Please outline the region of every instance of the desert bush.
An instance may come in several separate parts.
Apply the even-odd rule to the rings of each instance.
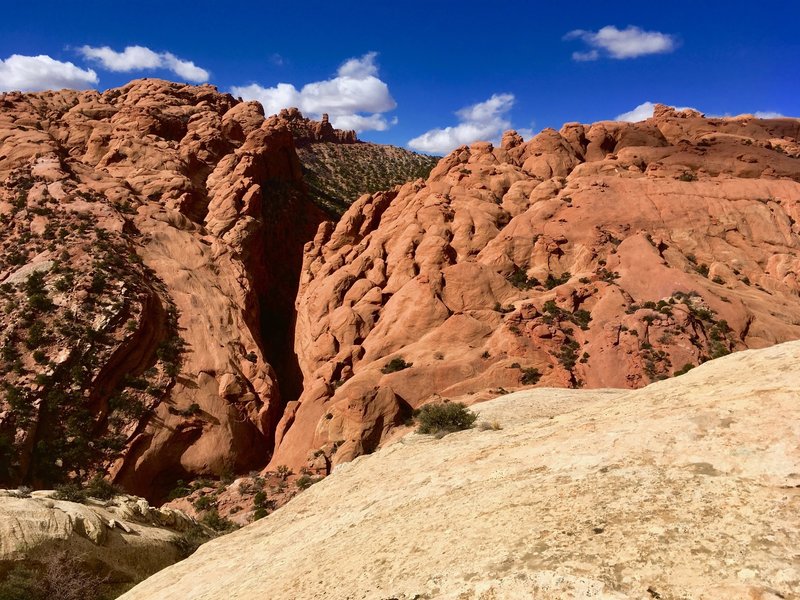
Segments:
[[[686,363],[682,368],[674,372],[674,376],[678,376],[682,375],[686,373],[695,367],[696,366],[691,363]]]
[[[56,485],[54,497],[59,500],[81,503],[86,501],[87,495],[80,483],[74,482],[70,482],[68,483]]]
[[[184,497],[190,494],[192,490],[187,486],[183,480],[178,480],[175,487],[168,493],[167,500],[173,500],[179,498]]]
[[[198,524],[195,524],[191,526],[179,536],[173,540],[173,543],[178,549],[182,558],[186,558],[192,554],[203,544],[213,537],[204,527]]]
[[[105,500],[111,499],[124,492],[121,488],[105,479],[101,475],[96,475],[85,485],[84,490],[87,496],[98,499]]]
[[[217,532],[222,533],[233,531],[239,527],[237,525],[228,519],[220,516],[216,508],[212,508],[202,517],[201,522],[203,524]]]
[[[461,403],[437,403],[426,405],[415,411],[415,417],[418,423],[417,433],[428,434],[447,433],[472,428],[478,416]]]
[[[520,380],[524,385],[533,385],[537,383],[541,378],[541,374],[538,369],[533,367],[522,369],[522,374]]]
[[[288,466],[284,465],[278,465],[275,471],[278,477],[284,480],[293,473]]]
[[[414,363],[406,363],[402,357],[396,357],[390,361],[381,369],[382,373],[387,374],[400,371],[411,367]]]
[[[301,490],[305,490],[315,483],[317,483],[320,479],[312,477],[307,474],[302,474],[295,482],[297,488]]]
[[[56,486],[54,497],[59,500],[83,503],[89,498],[93,498],[103,500],[108,500],[123,492],[120,487],[106,480],[100,475],[96,475],[84,485],[79,482],[70,482]]]
[[[258,508],[253,512],[252,519],[254,521],[260,520],[262,518],[263,518],[269,514],[268,510],[264,508]]]
[[[549,290],[568,282],[572,275],[568,272],[563,272],[560,277],[555,277],[551,274],[548,275],[545,281],[545,287]]]
[[[199,511],[210,509],[216,504],[214,500],[211,496],[205,495],[196,499],[193,503],[194,508]]]
[[[515,269],[507,279],[514,287],[524,290],[530,289],[541,284],[536,278],[528,278],[526,271],[516,266]]]

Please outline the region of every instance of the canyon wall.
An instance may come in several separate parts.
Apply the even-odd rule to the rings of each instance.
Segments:
[[[322,472],[374,449],[408,419],[415,408],[432,401],[457,400],[470,403],[525,386],[636,388],[683,372],[707,360],[748,348],[759,348],[800,337],[800,144],[800,121],[792,119],[759,120],[748,116],[719,120],[658,105],[653,118],[639,123],[603,122],[592,125],[566,124],[559,132],[548,128],[527,142],[507,131],[499,148],[484,142],[455,150],[438,164],[427,180],[409,183],[394,191],[365,196],[352,205],[337,224],[323,223],[305,253],[298,299],[296,350],[306,386],[299,401],[290,403],[278,427],[273,465],[307,466]]]

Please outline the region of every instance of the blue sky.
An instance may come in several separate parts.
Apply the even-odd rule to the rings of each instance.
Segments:
[[[292,3],[219,1],[171,2],[49,2],[8,2],[0,26],[0,90],[64,84],[105,89],[145,76],[210,82],[223,90],[264,100],[267,107],[296,102],[308,112],[331,112],[335,124],[360,128],[362,139],[408,146],[439,153],[471,137],[496,138],[499,130],[510,126],[530,133],[572,121],[588,122],[614,118],[648,101],[695,107],[709,114],[774,113],[800,117],[800,34],[800,3],[791,1],[738,2],[734,1],[653,2],[409,1],[402,3],[341,1]],[[49,56],[48,63],[23,58]],[[121,55],[127,46],[141,47]]]

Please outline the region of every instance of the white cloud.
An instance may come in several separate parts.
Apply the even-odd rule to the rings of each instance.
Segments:
[[[535,133],[533,128],[517,128],[516,130],[519,135],[526,141],[530,141],[530,139],[534,137]]]
[[[78,49],[79,53],[87,59],[97,62],[110,71],[119,72],[129,72],[139,70],[148,70],[160,68],[169,70],[185,80],[195,82],[204,82],[208,80],[210,75],[208,71],[197,66],[191,61],[181,59],[169,52],[157,53],[146,47],[140,46],[128,46],[122,52],[118,52],[107,46],[99,47],[93,47],[85,45]]]
[[[363,131],[370,130],[383,131],[394,125],[396,125],[398,121],[397,117],[388,120],[381,114],[364,115],[352,114],[348,114],[330,117],[331,123],[336,129]]]
[[[652,117],[656,103],[647,101],[637,106],[632,110],[616,116],[614,120],[619,121],[636,122],[645,120]],[[673,107],[676,111],[691,110],[698,110],[692,107]]]
[[[587,52],[573,52],[573,59],[579,61],[589,61],[598,59],[602,51],[612,58],[619,59],[633,58],[646,55],[672,52],[677,46],[677,41],[673,35],[652,31],[645,31],[635,26],[629,26],[625,29],[618,29],[614,26],[608,25],[595,32],[583,30],[573,30],[564,36],[565,40],[580,39],[591,47]]]
[[[785,118],[786,116],[781,113],[772,111],[757,111],[752,114],[757,118],[764,119]]]
[[[595,49],[586,52],[582,52],[576,51],[572,53],[572,58],[577,61],[582,62],[593,61],[599,59],[599,52]]]
[[[652,117],[656,103],[648,101],[637,106],[632,110],[616,116],[614,120],[619,121],[636,122],[645,120]],[[756,111],[751,114],[757,118],[762,119],[784,118],[786,116],[776,111]],[[710,118],[717,118],[732,117],[730,112],[725,114],[707,114],[706,116]],[[676,111],[691,110],[695,110],[702,113],[703,112],[693,107],[673,107]]]
[[[67,88],[74,89],[88,89],[98,84],[97,74],[91,69],[82,69],[70,62],[61,62],[46,55],[26,56],[15,54],[4,60],[0,60],[0,91],[8,91],[17,90],[25,92]]]
[[[647,101],[637,106],[632,110],[616,116],[614,120],[618,121],[635,122],[642,121],[651,118],[653,115],[655,103]]]
[[[189,81],[196,82],[204,82],[208,81],[210,74],[207,70],[197,66],[191,61],[181,59],[170,53],[168,52],[162,54],[163,62],[164,66],[179,76]]]
[[[264,87],[256,83],[245,86],[233,86],[232,93],[247,100],[257,100],[263,105],[266,115],[275,114],[284,108],[297,107],[307,116],[317,118],[327,112],[333,125],[340,128],[352,128],[358,131],[371,130],[385,130],[393,121],[387,121],[383,114],[396,108],[396,104],[389,91],[387,84],[378,77],[378,68],[375,62],[376,52],[370,52],[361,57],[349,59],[342,64],[333,78],[306,84],[300,89],[289,83],[279,83],[273,87]]]
[[[509,93],[492,95],[488,100],[461,109],[455,113],[459,118],[459,123],[454,126],[432,129],[409,141],[408,146],[417,150],[434,154],[445,154],[458,147],[479,140],[487,140],[497,138],[503,130],[510,128],[510,123],[507,119],[507,114],[513,106],[515,99],[514,95]]]

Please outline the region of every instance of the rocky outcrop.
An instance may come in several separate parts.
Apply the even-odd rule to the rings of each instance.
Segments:
[[[308,187],[310,198],[332,218],[336,219],[361,195],[389,189],[415,179],[427,177],[440,158],[416,153],[400,147],[363,142],[357,138],[356,131],[335,130],[324,113],[320,122],[306,118],[295,108],[285,109],[267,119],[268,126],[287,129],[292,133]]]
[[[486,142],[455,150],[438,164],[427,181],[406,184],[396,191],[361,197],[336,224],[323,223],[305,254],[298,300],[296,350],[306,386],[299,402],[289,404],[278,427],[272,465],[307,466],[326,472],[330,467],[375,449],[415,407],[442,398],[472,402],[528,385],[568,387],[640,387],[736,350],[761,347],[800,337],[800,153],[798,120],[712,119],[659,106],[653,118],[641,123],[566,124],[560,131],[546,129],[527,143],[510,131],[499,149]]]
[[[185,561],[161,571],[121,597],[126,600],[257,599],[267,592],[272,599],[561,598],[620,600],[627,598],[767,599],[795,598],[800,585],[800,571],[794,556],[800,537],[798,524],[800,456],[797,440],[800,341],[742,352],[707,363],[685,375],[636,390],[525,390],[475,406],[483,420],[498,422],[502,429],[462,431],[439,439],[414,434],[335,470],[333,474],[261,521],[205,545]]]
[[[0,582],[7,572],[21,567],[36,570],[52,556],[65,554],[102,578],[104,586],[112,590],[128,587],[163,568],[185,557],[189,533],[198,526],[182,512],[172,509],[156,509],[140,498],[120,495],[109,501],[88,500],[85,504],[60,500],[51,491],[40,491],[29,494],[0,489]]]
[[[273,126],[283,126],[290,130],[298,148],[317,143],[354,144],[362,143],[357,137],[356,131],[350,130],[339,130],[334,128],[330,122],[327,114],[322,115],[321,121],[317,121],[304,117],[298,108],[281,109],[278,114],[269,117],[268,123]]]
[[[268,458],[285,399],[299,395],[300,374],[292,355],[292,316],[303,244],[312,237],[324,215],[309,201],[290,130],[265,121],[259,104],[242,103],[210,86],[186,86],[158,80],[141,80],[102,93],[67,91],[0,95],[0,212],[3,255],[0,272],[3,300],[2,366],[5,382],[0,397],[0,482],[44,487],[100,469],[130,491],[158,500],[180,479],[262,467]]]

